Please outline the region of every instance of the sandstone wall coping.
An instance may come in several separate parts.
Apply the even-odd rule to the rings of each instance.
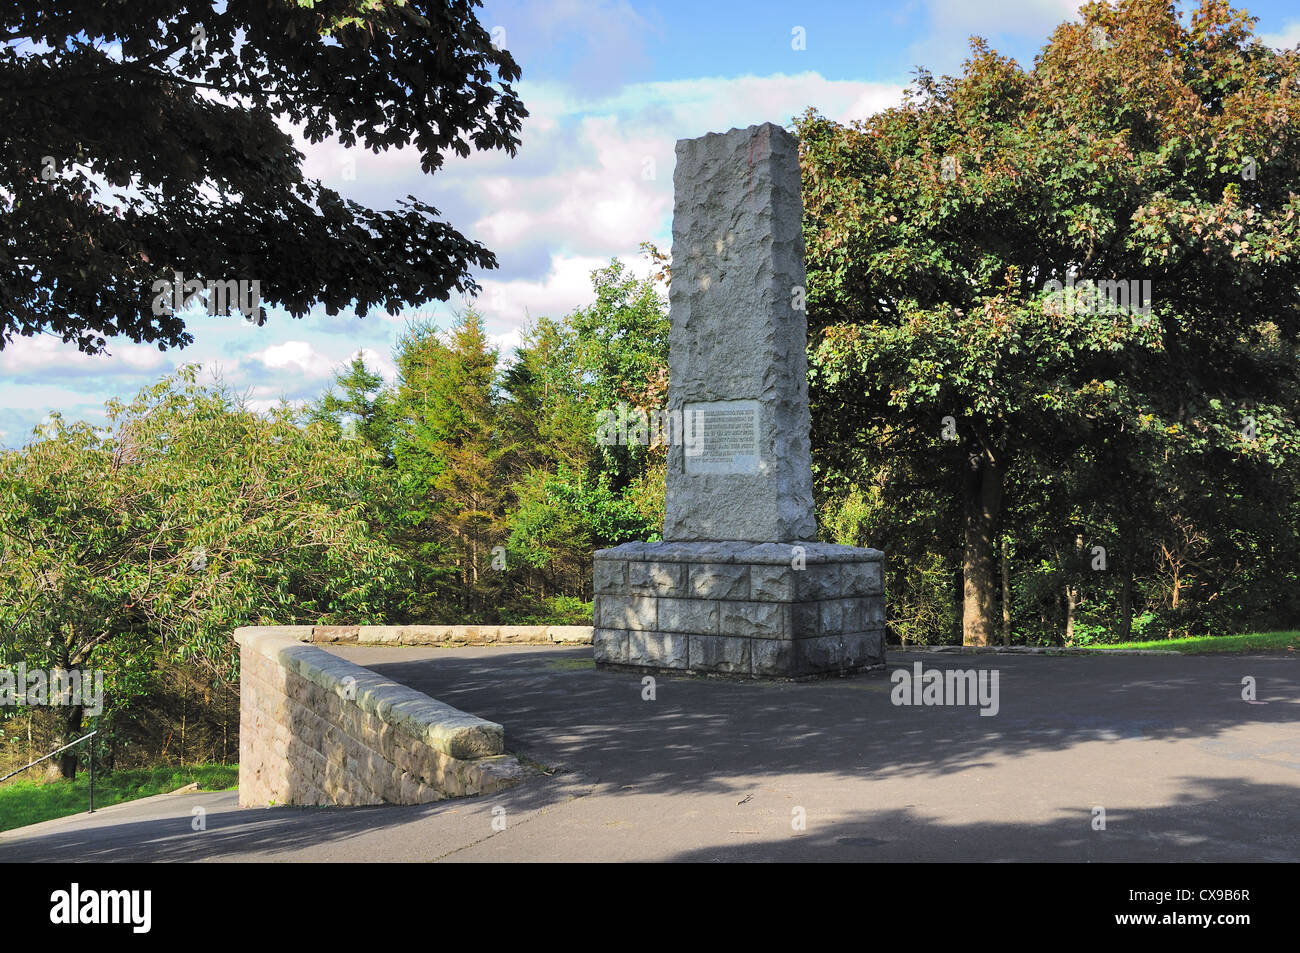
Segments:
[[[530,625],[460,624],[456,625],[328,625],[276,627],[303,642],[389,645],[416,645],[567,644],[591,644],[592,625]]]
[[[364,711],[453,758],[471,760],[503,754],[504,748],[503,726],[469,714],[312,645],[303,643],[312,639],[312,626],[259,626],[237,628],[234,633],[235,641],[243,648],[258,652],[345,701],[352,702]]]

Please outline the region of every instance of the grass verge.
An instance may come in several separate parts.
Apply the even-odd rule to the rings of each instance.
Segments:
[[[1262,651],[1300,651],[1300,631],[1281,631],[1219,636],[1201,636],[1152,641],[1097,645],[1091,647],[1110,649],[1129,649],[1162,650],[1187,654],[1214,653],[1232,653]]]
[[[198,781],[201,790],[225,790],[237,787],[238,765],[209,764],[186,767],[165,766],[149,769],[120,770],[110,773],[95,773],[95,809],[118,803],[169,792]],[[0,831],[87,811],[89,804],[89,776],[83,767],[73,781],[45,781],[16,778],[0,786]],[[31,770],[43,770],[43,765]]]

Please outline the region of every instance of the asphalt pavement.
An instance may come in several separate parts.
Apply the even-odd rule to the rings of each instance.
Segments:
[[[797,861],[1300,861],[1300,665],[1294,656],[1056,657],[891,653],[885,671],[805,683],[658,676],[650,694],[639,673],[595,671],[588,647],[517,646],[449,649],[339,646],[330,650],[451,704],[505,725],[507,748],[530,764],[530,778],[502,794],[411,807],[239,809],[235,792],[166,795],[0,834],[0,861]],[[982,715],[975,705],[894,705],[894,671],[982,669],[989,689],[997,672],[996,714]],[[1243,677],[1255,678],[1255,700],[1242,699]]]

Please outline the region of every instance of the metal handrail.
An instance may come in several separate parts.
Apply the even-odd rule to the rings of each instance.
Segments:
[[[36,765],[41,763],[58,754],[90,738],[98,733],[98,728],[83,736],[22,767],[0,778],[0,783]],[[88,813],[93,813],[94,767],[94,749],[92,744],[90,748],[89,771],[89,808]]]

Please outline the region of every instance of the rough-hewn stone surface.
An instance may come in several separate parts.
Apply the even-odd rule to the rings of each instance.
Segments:
[[[301,641],[314,637],[309,627],[252,627],[235,630],[241,658],[240,775],[240,806],[423,803],[448,797],[490,793],[516,780],[523,774],[516,758],[503,754],[503,727],[468,714]],[[331,632],[326,637],[348,638],[347,633]]]
[[[671,541],[742,540],[757,542],[816,538],[811,478],[806,368],[806,313],[794,305],[805,284],[798,141],[781,127],[770,123],[677,142],[674,194],[668,410],[677,414],[699,403],[758,401],[758,464],[752,473],[688,473],[685,444],[677,441],[669,447],[664,538]]]

